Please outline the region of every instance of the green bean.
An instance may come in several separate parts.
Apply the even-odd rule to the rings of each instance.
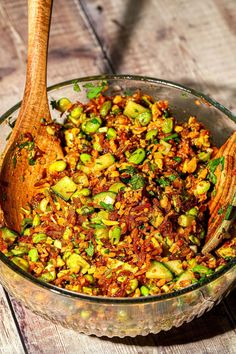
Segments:
[[[134,151],[128,159],[129,162],[131,163],[138,164],[142,163],[146,156],[146,153],[144,149],[140,148],[138,148],[138,149]]]
[[[86,164],[91,163],[92,159],[92,156],[91,155],[86,153],[82,153],[80,156],[80,159],[83,164]]]
[[[150,111],[146,111],[144,112],[140,114],[139,114],[137,118],[139,122],[141,125],[142,126],[147,126],[150,122],[152,118],[152,115]]]
[[[115,139],[117,135],[116,130],[112,128],[108,128],[107,133],[106,135],[108,140],[113,139]]]
[[[110,102],[112,101],[105,101],[100,109],[100,115],[103,117],[105,117],[108,113],[111,108],[112,103]]]

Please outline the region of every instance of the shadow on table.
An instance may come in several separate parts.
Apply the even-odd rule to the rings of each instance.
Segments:
[[[174,328],[167,332],[163,331],[156,335],[152,334],[145,336],[138,336],[134,338],[118,338],[116,337],[111,339],[102,337],[101,340],[127,345],[134,345],[142,347],[148,346],[153,347],[170,346],[198,342],[203,340],[212,339],[217,336],[224,336],[223,342],[227,336],[227,332],[229,332],[236,329],[236,319],[235,315],[236,311],[236,290],[229,295],[229,296],[226,300],[209,312],[205,314],[200,318],[196,319],[177,328]]]

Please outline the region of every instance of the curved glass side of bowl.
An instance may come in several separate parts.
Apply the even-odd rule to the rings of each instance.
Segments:
[[[14,297],[34,312],[51,321],[84,333],[110,337],[117,336],[121,337],[128,336],[145,335],[149,333],[157,333],[162,330],[168,330],[174,326],[179,327],[182,323],[191,321],[194,317],[198,317],[217,303],[232,289],[236,282],[236,263],[234,259],[212,276],[206,279],[200,284],[196,283],[189,287],[170,294],[138,298],[112,298],[96,297],[74,293],[39,281],[13,264],[0,251],[0,282]],[[235,128],[236,124],[235,118],[229,111],[219,104],[206,96],[177,84],[151,78],[127,76],[99,76],[101,77],[85,78],[76,80],[80,86],[81,92],[73,91],[74,80],[56,85],[49,89],[49,100],[56,100],[62,97],[67,97],[72,100],[86,101],[86,91],[83,85],[89,82],[95,83],[105,79],[109,81],[109,93],[114,94],[136,91],[138,89],[159,99],[168,100],[174,116],[181,121],[185,121],[191,116],[196,116],[212,133],[214,142],[220,146]],[[13,123],[17,116],[19,107],[18,103],[1,118],[0,153],[6,144],[6,139],[11,130],[9,122]],[[52,116],[56,119],[61,119],[57,112],[52,111]]]

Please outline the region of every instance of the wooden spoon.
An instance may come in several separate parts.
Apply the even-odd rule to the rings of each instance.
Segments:
[[[219,150],[213,161],[219,162],[214,172],[217,181],[215,189],[216,193],[210,200],[209,205],[210,218],[208,224],[208,232],[206,238],[206,242],[202,250],[202,253],[206,254],[210,252],[218,246],[222,239],[228,236],[227,232],[235,216],[236,198],[236,131],[234,131],[232,135]]]
[[[3,213],[4,221],[7,226],[15,230],[20,231],[21,219],[20,211],[22,206],[26,206],[33,196],[35,183],[39,181],[48,162],[63,157],[63,153],[57,138],[46,133],[46,125],[42,125],[42,118],[47,122],[51,122],[47,96],[46,84],[47,64],[47,54],[50,23],[52,4],[52,0],[28,0],[28,58],[26,80],[24,95],[18,118],[0,162],[1,168],[0,176],[1,192],[1,206]]]

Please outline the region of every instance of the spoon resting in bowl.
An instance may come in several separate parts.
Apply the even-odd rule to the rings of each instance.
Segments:
[[[205,245],[202,250],[202,254],[207,254],[216,248],[223,239],[228,236],[227,232],[235,217],[236,197],[236,130],[220,148],[215,158],[210,163],[209,167],[211,175],[215,180],[215,191],[209,202],[209,210],[210,218],[208,224],[208,228]]]
[[[48,102],[46,85],[47,65],[47,54],[52,2],[52,0],[28,0],[28,58],[26,80],[24,95],[20,110],[16,123],[0,161],[1,170],[0,174],[1,196],[1,205],[4,222],[9,227],[20,232],[21,220],[20,211],[22,206],[26,206],[33,196],[35,183],[41,179],[45,168],[50,161],[62,158],[63,154],[59,141],[55,136],[49,135],[46,131],[47,125],[51,120]]]

